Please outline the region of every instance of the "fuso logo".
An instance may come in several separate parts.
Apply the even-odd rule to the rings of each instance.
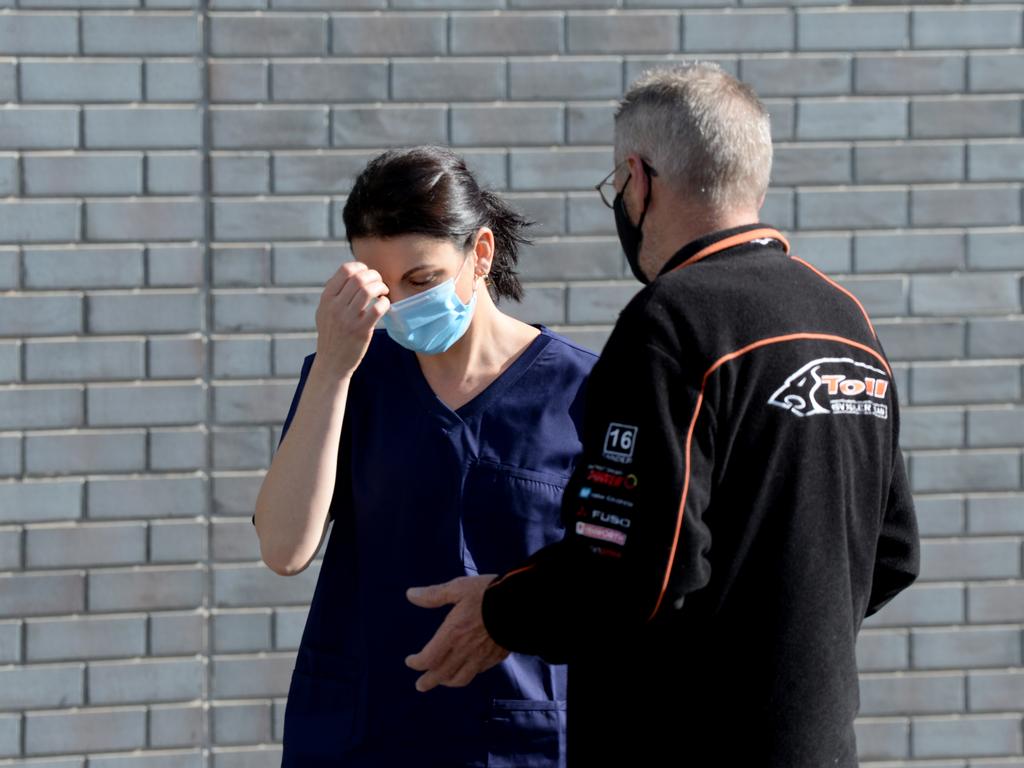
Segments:
[[[786,379],[782,386],[773,393],[767,402],[800,417],[821,414],[853,414],[872,415],[885,420],[888,414],[886,399],[889,386],[888,373],[873,366],[846,358],[820,358],[805,365]]]

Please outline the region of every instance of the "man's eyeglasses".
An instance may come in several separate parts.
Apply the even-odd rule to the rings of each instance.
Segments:
[[[614,200],[618,193],[615,189],[614,184],[614,177],[619,168],[627,162],[627,160],[623,160],[599,183],[594,187],[600,196],[603,204],[611,210],[614,206]],[[642,165],[649,176],[657,176],[658,172],[645,160],[641,159]]]

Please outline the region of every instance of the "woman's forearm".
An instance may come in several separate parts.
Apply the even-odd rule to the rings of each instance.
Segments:
[[[326,528],[329,507],[334,493],[341,431],[350,382],[349,377],[340,377],[318,364],[318,358],[314,358],[294,416],[265,476],[256,501],[255,518],[262,559],[274,571],[285,576],[303,571],[317,553]]]

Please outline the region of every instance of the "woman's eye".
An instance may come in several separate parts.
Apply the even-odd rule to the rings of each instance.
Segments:
[[[410,284],[417,287],[420,287],[428,285],[432,282],[434,282],[436,276],[432,275],[424,280],[420,281],[413,280],[409,280]]]

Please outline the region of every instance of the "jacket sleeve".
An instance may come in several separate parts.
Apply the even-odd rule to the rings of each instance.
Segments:
[[[641,305],[625,309],[588,381],[583,430],[583,451],[563,498],[561,513],[566,532],[564,539],[537,552],[521,566],[496,579],[484,594],[483,615],[488,632],[502,647],[560,663],[585,656],[596,644],[606,647],[618,634],[636,631],[685,593],[706,585],[710,570],[704,555],[711,543],[700,517],[709,497],[712,456],[711,413],[702,404],[700,385],[684,374],[679,355],[656,343],[656,321]]]
[[[894,448],[893,470],[877,548],[870,597],[865,617],[874,614],[914,581],[918,575],[920,554],[918,529],[913,501],[905,469],[902,453],[897,444]]]

